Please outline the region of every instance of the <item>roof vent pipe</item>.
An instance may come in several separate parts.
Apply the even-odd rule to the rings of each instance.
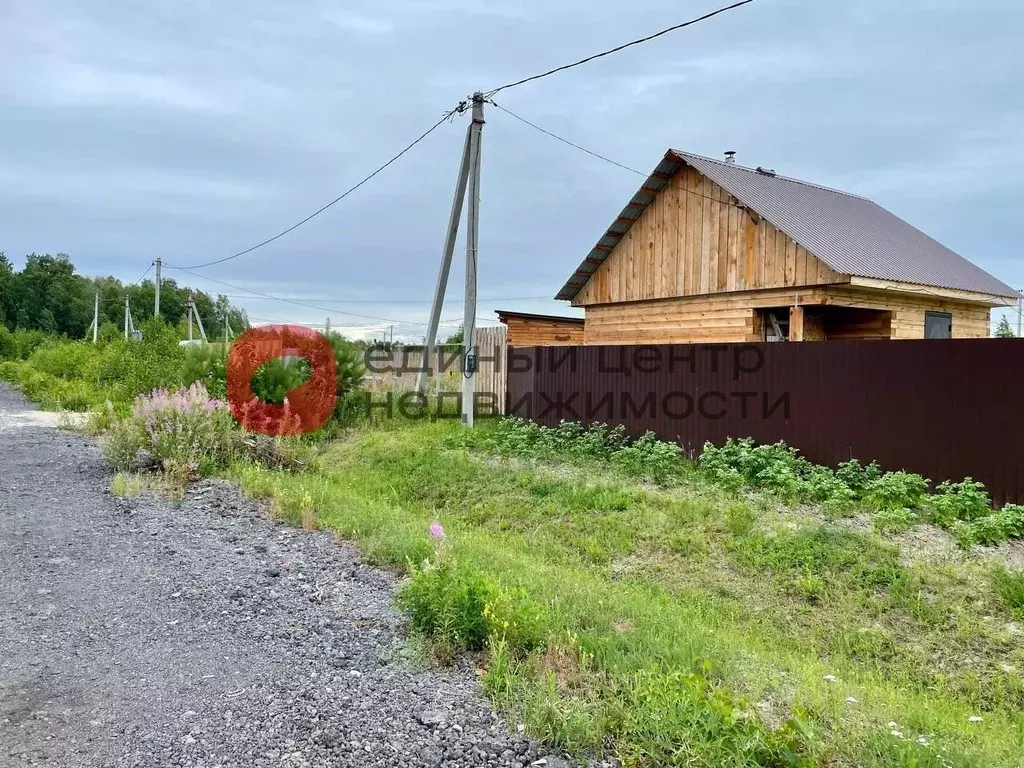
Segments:
[[[725,157],[725,164],[735,164],[736,162],[735,156],[737,152],[733,151],[727,151],[724,153]]]

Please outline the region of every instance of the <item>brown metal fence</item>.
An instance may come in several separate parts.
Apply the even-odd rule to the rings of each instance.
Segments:
[[[832,466],[851,458],[877,461],[886,469],[919,472],[934,483],[971,477],[986,484],[996,504],[1024,502],[1024,342],[1011,339],[974,339],[966,340],[849,341],[759,344],[553,347],[509,349],[507,413],[552,425],[561,420],[623,424],[634,437],[649,430],[695,454],[707,440],[720,445],[727,437],[753,437],[759,444],[783,440],[799,449],[811,461]]]

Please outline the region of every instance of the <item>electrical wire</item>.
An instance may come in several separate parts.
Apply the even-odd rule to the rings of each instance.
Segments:
[[[585,148],[547,130],[504,107],[493,101],[489,102],[496,108],[508,114],[517,120],[558,141],[617,167],[641,176],[646,178],[648,174],[627,166],[602,155]]]
[[[164,267],[188,273],[194,276],[247,294],[251,297],[272,300],[329,313],[388,323],[396,325],[426,326],[429,324],[412,321],[401,320],[348,312],[304,302],[264,293],[238,286],[227,282],[194,272],[189,268],[175,266],[165,262]]]
[[[143,274],[134,284],[135,286],[139,286],[152,269],[155,263],[151,263],[147,269]]]
[[[203,263],[189,266],[181,269],[199,269],[223,263],[245,255],[265,246],[285,236],[308,222],[344,199],[381,173],[411,150],[426,138],[445,122],[449,120],[456,114],[460,114],[465,111],[465,102],[461,102],[457,107],[445,113],[444,116],[398,153],[367,176],[338,196],[295,224],[267,239],[235,254]]]
[[[560,72],[568,70],[624,50],[628,48],[648,42],[667,34],[696,24],[753,2],[755,0],[742,0],[727,6],[723,7],[691,20],[669,27],[651,35],[632,41],[608,50],[585,58],[573,63],[554,68],[545,72],[503,85],[485,93],[485,98],[489,99],[499,92],[541,79]]]
[[[528,120],[493,101],[489,101],[493,106],[532,128],[560,142],[619,168],[620,168],[648,179],[649,174],[643,172],[625,165],[586,148],[552,132]],[[746,206],[724,200],[686,188],[685,193],[741,210],[747,210]]]
[[[367,299],[358,300],[352,299],[336,299],[310,298],[309,301],[315,301],[330,304],[413,304],[422,305],[433,303],[430,299],[413,300]],[[550,295],[519,297],[479,297],[477,302],[525,301],[530,300],[543,300],[550,299]],[[221,294],[228,298],[248,298],[243,294]],[[459,300],[445,303],[459,304],[464,302]]]

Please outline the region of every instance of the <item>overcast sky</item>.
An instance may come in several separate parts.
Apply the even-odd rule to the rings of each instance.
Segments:
[[[69,252],[81,272],[136,280],[157,255],[173,265],[193,264],[235,253],[294,223],[371,171],[469,94],[556,66],[714,9],[720,0],[573,1],[443,0],[231,0],[0,0],[0,248],[17,262],[28,252]],[[732,148],[741,162],[868,196],[1012,285],[1024,286],[1024,6],[1017,0],[758,0],[751,5],[592,64],[502,93],[497,101],[539,125],[625,164],[649,172],[670,146],[716,157]],[[395,335],[420,336],[436,274],[465,127],[464,117],[444,126],[379,177],[309,224],[263,249],[203,273],[239,286],[338,308],[331,321],[355,333],[381,336],[383,322],[346,316],[343,311],[401,321]],[[552,140],[490,108],[483,147],[479,316],[497,308],[566,313],[565,304],[535,297],[552,297],[638,186],[637,177]],[[257,299],[233,299],[260,320],[323,322],[326,312]],[[461,317],[461,249],[443,318]],[[216,293],[240,292],[167,270],[173,276]]]

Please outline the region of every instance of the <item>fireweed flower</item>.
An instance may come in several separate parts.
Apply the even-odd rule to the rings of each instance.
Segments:
[[[431,537],[437,540],[444,540],[446,536],[444,529],[440,522],[434,521],[429,527],[429,533]]]

